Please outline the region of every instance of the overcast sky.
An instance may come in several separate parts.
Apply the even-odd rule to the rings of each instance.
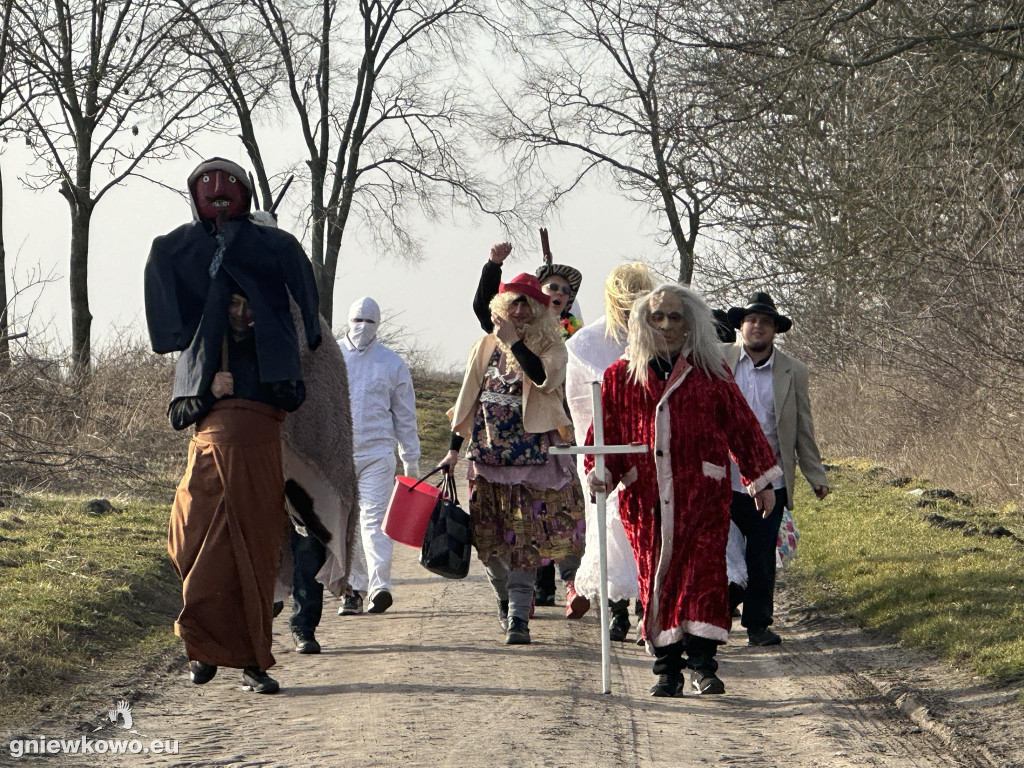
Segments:
[[[348,236],[341,255],[335,292],[335,327],[341,327],[351,301],[366,294],[378,300],[386,316],[397,316],[395,321],[413,333],[417,345],[438,351],[437,367],[461,366],[472,342],[481,332],[470,307],[476,283],[491,244],[506,238],[496,221],[484,218],[439,226],[427,223],[417,227],[424,242],[424,259],[414,265],[376,252]],[[143,179],[130,179],[125,185],[110,192],[98,205],[92,222],[89,283],[94,353],[120,330],[144,336],[143,270],[152,239],[192,219],[187,202]],[[30,331],[38,332],[48,321],[62,344],[70,339],[68,268],[70,230],[68,206],[55,185],[42,192],[29,191],[18,181],[31,158],[23,147],[11,142],[0,157],[4,179],[4,220],[9,292],[13,269],[15,282],[24,286],[29,272],[37,267],[57,278],[43,289]],[[664,259],[664,251],[655,238],[655,222],[609,185],[592,184],[577,191],[558,217],[547,222],[556,261],[572,264],[584,274],[579,302],[585,319],[594,319],[602,313],[602,287],[608,270],[625,259]],[[516,243],[505,277],[532,270],[541,262],[538,236]],[[148,175],[181,189],[196,160],[182,160],[148,167]],[[197,144],[203,156],[221,155],[249,165],[238,141],[217,135]],[[300,207],[307,192],[293,186],[279,224],[301,238]],[[272,171],[297,160],[299,155],[271,155],[268,164]],[[29,308],[24,300],[16,308],[22,315]],[[274,150],[287,142],[266,142]]]

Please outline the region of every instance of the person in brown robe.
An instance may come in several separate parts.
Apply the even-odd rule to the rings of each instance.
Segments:
[[[196,433],[190,445],[187,469],[177,489],[169,524],[168,553],[183,584],[183,606],[174,630],[185,642],[192,680],[199,685],[211,680],[218,666],[242,668],[244,685],[257,692],[272,693],[279,685],[265,673],[275,662],[271,649],[274,589],[282,546],[287,529],[281,447],[281,427],[286,411],[298,407],[300,386],[266,386],[259,382],[250,308],[244,296],[235,293],[229,309],[229,332],[223,349],[227,370],[216,373],[208,395],[173,400],[170,409],[171,421],[178,429],[196,422]]]
[[[243,686],[260,693],[275,693],[280,687],[266,672],[275,662],[271,649],[275,583],[288,524],[281,447],[281,426],[287,412],[296,410],[305,398],[305,386],[300,377],[299,352],[287,304],[280,301],[294,286],[313,285],[311,264],[303,257],[275,252],[265,230],[247,219],[252,192],[236,164],[218,158],[201,164],[188,179],[197,222],[186,232],[209,248],[190,254],[209,279],[200,280],[198,274],[177,275],[156,243],[147,268],[147,318],[156,351],[168,351],[157,343],[182,314],[189,323],[202,326],[177,361],[174,397],[167,412],[176,430],[195,424],[187,469],[177,489],[169,524],[168,553],[183,583],[183,607],[174,628],[185,643],[193,683],[202,684],[212,679],[221,665],[243,669]],[[319,309],[312,293],[303,305],[315,320]],[[319,323],[306,345],[315,349],[320,343]],[[274,268],[277,256],[289,269]],[[208,265],[201,257],[209,250]]]

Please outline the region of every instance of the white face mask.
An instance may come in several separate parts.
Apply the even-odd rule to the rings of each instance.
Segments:
[[[349,325],[348,338],[359,351],[365,350],[375,338],[377,331],[377,324],[363,321],[351,321]]]

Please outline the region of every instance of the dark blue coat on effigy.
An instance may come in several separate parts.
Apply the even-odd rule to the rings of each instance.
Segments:
[[[159,353],[182,351],[176,369],[173,398],[186,397],[207,393],[219,366],[231,294],[241,289],[251,304],[261,383],[301,381],[298,342],[289,307],[289,293],[299,307],[309,348],[314,350],[321,342],[318,294],[311,265],[297,239],[285,231],[255,224],[246,217],[238,217],[223,224],[226,247],[222,265],[213,279],[208,273],[217,245],[211,225],[196,220],[154,240],[145,270],[145,299],[147,320],[153,351]]]

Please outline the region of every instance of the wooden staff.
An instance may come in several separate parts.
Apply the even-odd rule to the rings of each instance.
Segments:
[[[220,372],[229,372],[228,361],[228,335],[226,330],[221,342],[221,351]]]
[[[542,248],[542,252],[545,266],[550,267],[553,259],[549,244],[548,233],[547,229],[543,227],[540,230],[540,235]]]

